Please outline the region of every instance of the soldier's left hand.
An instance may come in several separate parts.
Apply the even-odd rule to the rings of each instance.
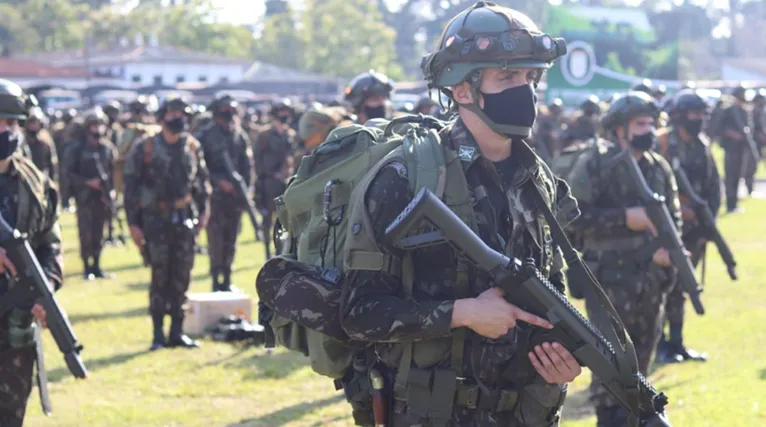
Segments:
[[[574,357],[564,346],[559,343],[544,343],[541,345],[535,346],[534,351],[529,353],[529,358],[534,368],[543,378],[548,384],[558,384],[562,385],[573,381],[582,372],[582,368]]]
[[[39,304],[35,304],[32,309],[32,313],[37,320],[38,320],[40,324],[43,328],[47,328],[46,316],[46,312],[44,308]]]

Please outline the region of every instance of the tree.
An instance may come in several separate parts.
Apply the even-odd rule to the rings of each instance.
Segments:
[[[257,59],[263,62],[289,68],[300,69],[305,67],[305,37],[297,28],[293,12],[289,5],[285,5],[286,11],[269,16],[265,19],[261,37],[255,42],[255,49],[257,53]]]

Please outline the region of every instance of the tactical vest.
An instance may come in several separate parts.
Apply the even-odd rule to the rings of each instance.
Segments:
[[[163,215],[166,215],[174,210],[183,209],[190,205],[194,211],[192,191],[193,182],[197,174],[197,155],[194,151],[200,149],[198,141],[189,135],[183,136],[175,143],[183,146],[182,151],[181,165],[184,181],[179,189],[173,186],[173,194],[166,194],[169,181],[180,177],[171,176],[171,166],[174,161],[171,157],[167,143],[162,138],[162,134],[158,134],[146,139],[141,143],[143,158],[141,173],[142,181],[139,191],[139,201],[141,208]]]

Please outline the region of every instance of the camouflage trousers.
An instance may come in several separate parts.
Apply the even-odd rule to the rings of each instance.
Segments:
[[[149,292],[149,311],[152,316],[162,316],[167,314],[173,317],[179,317],[183,315],[183,306],[190,283],[195,253],[194,248],[195,240],[194,231],[183,226],[167,224],[160,233],[153,235],[147,235],[149,248],[151,256],[151,282]]]
[[[646,375],[661,335],[661,330],[664,320],[664,309],[668,294],[673,284],[673,279],[667,270],[651,264],[648,268],[638,269],[634,272],[626,272],[619,270],[610,270],[613,266],[605,266],[597,271],[598,279],[621,319],[635,347],[640,372]],[[617,406],[618,402],[611,396],[598,378],[593,375],[590,387],[590,399],[597,409]],[[589,317],[593,319],[594,301],[586,299],[586,307]]]
[[[665,309],[667,323],[672,324],[682,325],[684,320],[686,302],[687,298],[681,286],[677,285],[669,292]],[[701,259],[703,252],[703,247],[698,245],[693,246],[688,242],[685,241],[685,247],[691,251],[691,259],[695,268]]]
[[[33,373],[36,356],[36,350],[35,345],[4,350],[0,351],[0,426],[22,426],[28,399],[32,389]]]
[[[731,146],[726,148],[725,153],[725,158],[724,169],[725,175],[724,179],[725,187],[727,210],[731,210],[736,208],[738,204],[738,195],[737,193],[740,179],[745,176],[745,171],[744,167],[745,157],[744,145],[741,144],[736,146]]]
[[[207,226],[208,248],[211,269],[230,269],[234,260],[236,248],[236,241],[241,228],[241,220],[243,211],[232,204],[224,201],[216,201],[211,204],[211,209],[210,218]]]
[[[80,253],[83,258],[100,255],[103,245],[105,227],[111,216],[111,212],[107,206],[99,200],[86,200],[81,199],[77,201],[77,219],[80,247]]]

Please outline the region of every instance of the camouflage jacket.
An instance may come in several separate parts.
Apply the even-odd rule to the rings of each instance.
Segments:
[[[59,162],[56,149],[53,138],[47,130],[41,129],[36,136],[26,131],[25,135],[24,154],[31,159],[35,166],[47,175],[54,182],[58,182],[59,166]]]
[[[666,135],[659,137],[661,152],[668,161],[672,162],[674,158],[678,159],[690,182],[693,190],[696,194],[706,201],[715,216],[720,208],[721,202],[720,177],[717,167],[710,151],[710,143],[706,135],[701,135],[692,141],[686,142],[681,140],[677,130],[671,128]],[[694,228],[694,224],[684,223],[683,233],[685,234]],[[687,198],[681,193],[680,200],[682,206],[687,206],[688,202]]]
[[[585,167],[574,170],[571,178],[572,193],[577,199],[582,215],[573,223],[573,227],[585,240],[584,259],[589,260],[598,260],[605,251],[631,252],[652,239],[649,232],[636,232],[629,229],[626,222],[626,208],[640,206],[639,197],[634,184],[630,179],[625,165],[609,162],[623,150],[619,145],[599,139],[596,153],[588,158]],[[682,226],[679,200],[675,178],[667,161],[654,151],[645,152],[638,163],[648,184],[654,192],[665,197],[668,209],[674,219],[679,230]]]
[[[449,245],[443,244],[415,250],[410,253],[414,267],[413,298],[403,298],[401,280],[382,271],[351,270],[347,272],[341,309],[342,325],[352,339],[375,343],[376,352],[381,361],[391,367],[397,367],[405,341],[441,340],[446,343],[439,367],[450,367],[451,320],[454,301],[458,298],[455,287],[458,273],[459,256]],[[481,194],[486,189],[487,199],[473,206],[479,233],[483,240],[497,250],[521,259],[534,258],[541,270],[549,274],[552,281],[563,290],[562,260],[560,250],[552,245],[549,233],[539,233],[548,227],[537,213],[529,194],[535,182],[547,189],[554,213],[566,223],[578,215],[576,201],[570,196],[567,184],[555,177],[540,160],[533,175],[517,164],[514,156],[494,164],[482,156],[474,139],[462,122],[458,120],[443,132],[444,142],[460,153],[460,159],[472,193]],[[411,200],[406,166],[398,162],[384,167],[370,185],[365,200],[375,237],[384,253],[403,254],[386,243],[385,230]],[[490,386],[502,382],[499,374],[523,346],[515,330],[501,340],[487,340],[475,336],[466,339],[463,370],[466,377],[476,378]],[[486,274],[469,267],[469,297],[475,297],[492,286]],[[479,208],[488,202],[492,207],[489,213]]]
[[[5,207],[15,211],[15,219],[7,218],[10,225],[29,236],[29,242],[51,285],[57,290],[63,285],[63,256],[61,246],[61,234],[58,222],[58,192],[54,183],[34,166],[30,160],[17,153],[11,157],[10,168],[3,178],[2,183],[8,187],[2,189]],[[33,317],[30,311],[31,306],[14,308],[0,317],[0,351],[13,347],[29,345],[34,341]],[[3,276],[0,280],[0,299],[12,284]]]
[[[95,163],[96,155],[106,176],[108,188],[113,188],[114,163],[117,157],[117,153],[112,143],[103,137],[98,143],[94,143],[83,141],[72,142],[70,146],[66,148],[61,172],[67,174],[68,180],[73,186],[76,198],[82,202],[88,200],[95,200],[102,197],[102,193],[105,189],[96,190],[86,185],[86,181],[100,177],[98,165]]]
[[[175,211],[191,216],[201,215],[208,209],[211,190],[204,154],[199,142],[188,134],[181,136],[180,140],[173,144],[168,144],[160,133],[137,142],[126,158],[124,173],[125,187],[124,194],[126,215],[129,224],[142,227],[145,233],[159,231],[171,221],[170,212]]]
[[[254,178],[253,167],[253,157],[250,145],[250,140],[246,133],[237,125],[233,133],[226,133],[219,124],[213,123],[203,129],[197,136],[203,150],[205,159],[213,187],[212,201],[223,200],[233,200],[233,195],[226,194],[215,184],[220,180],[233,181],[225,169],[222,153],[227,152],[236,170],[242,177],[247,187],[252,187]]]
[[[293,145],[295,133],[291,128],[284,134],[279,133],[274,127],[269,127],[259,133],[257,138],[253,146],[253,154],[255,161],[255,168],[258,179],[272,178],[281,173],[285,175],[283,179],[287,178],[290,172],[286,172],[290,167],[290,161],[293,149]]]

